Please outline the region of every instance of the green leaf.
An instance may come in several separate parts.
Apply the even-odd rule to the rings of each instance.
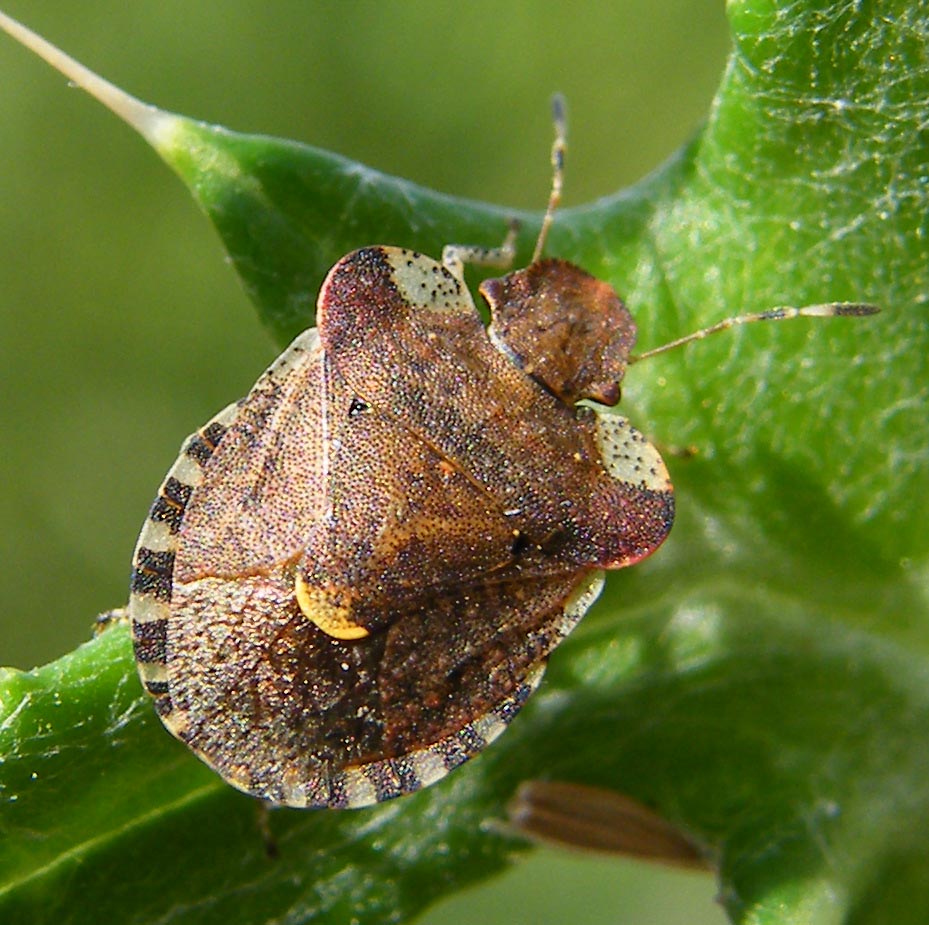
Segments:
[[[929,652],[926,422],[929,417],[925,166],[929,161],[929,13],[924,4],[733,1],[728,5],[735,49],[704,129],[678,156],[632,190],[559,215],[547,251],[575,260],[615,285],[634,309],[644,349],[743,309],[841,299],[872,301],[885,308],[877,318],[748,327],[634,367],[625,386],[625,413],[665,445],[695,446],[696,455],[670,459],[679,518],[667,546],[646,564],[611,577],[604,600],[554,656],[545,684],[506,735],[472,763],[421,794],[361,812],[272,812],[276,859],[266,852],[253,802],[225,786],[161,729],[137,683],[125,630],[115,628],[57,662],[30,673],[9,672],[0,689],[0,911],[5,922],[161,921],[173,916],[199,922],[403,921],[434,900],[502,868],[523,845],[497,825],[517,784],[528,775],[575,781],[629,792],[693,834],[718,862],[722,898],[733,920],[748,922],[923,922],[929,910],[929,757]],[[314,149],[262,137],[244,136],[144,107],[100,84],[98,94],[122,111],[185,180],[219,231],[260,314],[282,344],[312,318],[312,295],[334,259],[362,243],[397,243],[437,254],[448,241],[496,244],[509,214],[500,208],[450,199]],[[525,217],[524,256],[539,215]]]

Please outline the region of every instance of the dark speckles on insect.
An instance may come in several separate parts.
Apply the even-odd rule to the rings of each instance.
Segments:
[[[659,548],[674,521],[674,495],[659,452],[621,416],[591,406],[615,405],[636,336],[634,320],[613,289],[572,264],[540,255],[558,196],[563,134],[559,115],[552,194],[532,264],[479,287],[492,315],[487,330],[463,281],[463,263],[512,260],[516,227],[499,249],[447,246],[441,262],[406,249],[376,245],[351,252],[332,267],[318,296],[318,328],[301,333],[240,402],[231,405],[185,442],[144,523],[134,555],[129,607],[139,674],[165,726],[234,786],[271,802],[296,807],[356,808],[412,792],[442,778],[500,735],[540,682],[548,656],[591,606],[602,588],[602,570],[631,566]]]
[[[353,396],[348,411],[349,418],[354,418],[368,410],[368,406],[361,397]]]

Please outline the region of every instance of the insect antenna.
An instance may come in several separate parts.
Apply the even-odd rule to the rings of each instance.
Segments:
[[[551,161],[553,172],[551,190],[547,207],[536,243],[531,262],[535,263],[540,259],[548,233],[554,218],[554,214],[560,203],[563,188],[564,158],[566,147],[566,106],[564,97],[560,94],[555,94],[552,99],[552,112],[555,134],[551,152]]]
[[[876,306],[864,303],[835,302],[799,307],[778,307],[762,312],[739,315],[722,320],[710,326],[639,354],[628,357],[630,364],[670,351],[686,344],[735,327],[759,321],[778,321],[801,317],[817,317],[866,316],[878,313],[880,309]]]

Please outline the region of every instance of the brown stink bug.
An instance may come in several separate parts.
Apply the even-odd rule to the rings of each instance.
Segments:
[[[635,338],[633,318],[611,287],[568,262],[540,257],[561,187],[565,124],[558,104],[552,195],[531,266],[480,286],[493,318],[486,330],[463,280],[463,262],[511,262],[514,231],[500,250],[446,247],[441,263],[403,248],[374,245],[346,255],[329,272],[318,298],[318,327],[299,335],[241,402],[231,405],[187,440],[158,493],[136,546],[129,607],[138,670],[165,726],[233,786],[276,804],[300,807],[359,807],[411,792],[437,780],[498,737],[540,681],[548,655],[578,622],[602,589],[602,570],[633,565],[659,548],[673,523],[673,492],[659,452],[623,418],[577,402],[614,405]]]

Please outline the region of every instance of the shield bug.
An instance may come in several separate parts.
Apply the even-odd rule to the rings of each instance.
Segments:
[[[347,254],[330,270],[318,297],[318,327],[300,334],[241,401],[226,408],[185,442],[144,523],[134,556],[129,607],[138,670],[164,725],[233,786],[276,804],[300,807],[359,807],[411,792],[438,780],[498,737],[540,681],[548,654],[569,633],[600,593],[603,570],[633,565],[659,548],[673,524],[673,492],[659,452],[623,418],[577,402],[614,405],[635,338],[633,318],[611,287],[566,261],[540,256],[561,193],[565,119],[557,104],[551,199],[530,267],[481,284],[493,320],[486,330],[463,280],[464,262],[507,263],[513,259],[515,228],[499,250],[447,246],[441,262],[400,247],[372,246]]]

